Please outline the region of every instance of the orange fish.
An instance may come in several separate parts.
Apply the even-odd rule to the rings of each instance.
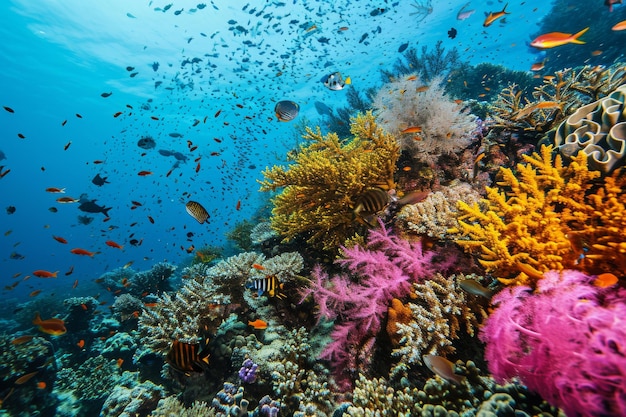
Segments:
[[[422,85],[424,86],[421,86],[417,88],[416,87],[416,92],[419,93],[427,91],[429,88],[430,87],[426,85]]]
[[[531,67],[531,71],[541,71],[545,66],[545,61],[540,61],[542,62],[537,62],[532,64]]]
[[[35,371],[24,375],[16,380],[15,383],[17,385],[21,385],[27,382],[28,381],[38,373],[40,371]]]
[[[602,273],[597,276],[593,283],[594,285],[598,287],[603,288],[609,287],[616,284],[618,281],[618,277],[615,275],[611,273]]]
[[[626,30],[626,20],[624,20],[614,25],[612,28],[613,31],[617,31]]]
[[[10,342],[14,345],[20,345],[24,343],[28,342],[33,339],[34,336],[30,335],[26,335],[15,338]]]
[[[248,324],[249,325],[253,327],[254,329],[259,330],[263,330],[267,328],[268,326],[267,322],[264,321],[260,319],[256,319],[255,321],[249,321]]]
[[[68,242],[67,240],[62,237],[52,235],[53,239],[60,243],[65,244],[69,243]]]
[[[140,176],[146,176],[151,175],[154,173],[150,171],[141,171],[137,174]]]
[[[57,202],[65,204],[70,203],[75,203],[79,201],[79,199],[77,199],[70,197],[61,197],[56,199]]]
[[[47,187],[45,191],[51,193],[65,193],[65,188],[49,187],[48,189]]]
[[[422,128],[418,126],[410,126],[412,127],[408,127],[400,132],[403,134],[416,133],[422,132]]]
[[[36,296],[40,294],[42,290],[40,289],[36,290],[35,290],[30,293],[29,296],[32,297]]]
[[[79,279],[75,280],[74,285],[73,283],[72,289],[76,288],[78,285],[78,280]]]
[[[236,209],[238,212],[241,208],[241,202],[242,201],[238,200],[236,205]]]
[[[259,264],[255,263],[253,265],[252,263],[252,267],[255,269],[260,270],[265,270],[265,267]]]
[[[108,240],[104,243],[107,245],[114,248],[118,249],[123,250],[123,246],[111,240]]]
[[[37,389],[45,389],[47,386],[45,382],[41,381],[37,383]]]
[[[69,251],[73,254],[88,256],[92,257],[98,253],[99,252],[91,252],[84,249],[79,248],[75,248]]]
[[[574,34],[563,33],[559,32],[553,32],[541,35],[532,41],[530,45],[536,48],[542,49],[546,49],[564,45],[569,43],[580,44],[584,44],[585,42],[578,39],[581,36],[587,31],[588,31],[589,27],[588,27]]]
[[[81,350],[84,347],[85,343],[84,339],[81,339],[81,341],[80,339],[78,343],[77,341],[77,345]]]
[[[57,275],[59,271],[51,272],[44,270],[35,270],[33,273],[34,276],[41,278],[57,278]]]
[[[504,7],[502,11],[496,12],[490,12],[487,16],[483,24],[484,28],[490,26],[493,22],[507,14],[511,14],[508,12],[506,12],[506,7],[508,6],[508,2]]]
[[[118,358],[116,364],[118,368],[120,368],[124,362],[124,360],[120,358]]]
[[[36,313],[33,324],[39,327],[39,330],[45,333],[55,336],[59,336],[65,334],[67,331],[64,321],[61,319],[53,318],[42,320],[39,314],[40,313]]]

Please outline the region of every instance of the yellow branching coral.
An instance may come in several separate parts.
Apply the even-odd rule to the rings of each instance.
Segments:
[[[326,250],[334,250],[357,230],[358,225],[354,218],[353,209],[357,199],[369,188],[376,187],[387,189],[394,187],[393,176],[399,154],[399,149],[395,137],[385,132],[375,122],[374,116],[370,112],[352,119],[351,132],[354,136],[353,140],[342,142],[334,132],[322,136],[319,126],[315,131],[307,127],[306,141],[294,158],[294,164],[287,166],[275,166],[262,172],[265,178],[261,183],[261,191],[268,191],[283,188],[282,192],[273,199],[274,206],[271,219],[272,227],[288,241],[298,235],[305,235],[310,244]]]
[[[578,269],[591,274],[611,272],[621,276],[626,267],[626,237],[623,233],[626,227],[626,178],[617,172],[599,181],[600,173],[588,169],[587,156],[583,151],[574,157],[568,166],[564,166],[560,155],[552,158],[553,146],[542,146],[541,151],[530,156],[524,155],[525,164],[519,163],[515,174],[509,169],[501,168],[498,187],[487,187],[487,196],[481,203],[471,206],[459,201],[459,231],[464,237],[456,242],[466,250],[479,252],[481,264],[504,284],[531,284],[549,270]]]

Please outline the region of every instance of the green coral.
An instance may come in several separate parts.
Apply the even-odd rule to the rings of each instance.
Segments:
[[[315,131],[309,128],[304,138],[307,142],[294,157],[294,164],[287,167],[275,166],[262,172],[265,178],[261,183],[261,191],[283,190],[273,199],[274,206],[271,219],[272,227],[288,241],[305,234],[309,244],[325,250],[334,250],[361,227],[355,219],[353,209],[358,198],[369,188],[378,187],[385,189],[394,188],[393,176],[400,150],[394,137],[384,132],[376,123],[372,112],[352,118],[351,132],[354,136],[351,140],[341,141],[335,132],[324,136],[318,126]]]

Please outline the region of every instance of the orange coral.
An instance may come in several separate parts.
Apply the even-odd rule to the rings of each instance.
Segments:
[[[388,319],[386,329],[391,341],[394,346],[399,346],[402,335],[398,334],[398,323],[409,324],[413,318],[412,312],[409,306],[403,304],[399,299],[395,298],[391,300],[391,305],[388,309]]]

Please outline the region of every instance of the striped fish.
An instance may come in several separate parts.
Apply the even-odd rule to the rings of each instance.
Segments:
[[[279,121],[287,122],[292,120],[298,115],[299,111],[299,105],[293,101],[283,100],[285,101],[280,101],[276,104],[275,109],[275,113]]]
[[[188,375],[193,372],[203,372],[208,369],[209,361],[208,359],[209,355],[208,350],[206,347],[198,353],[198,350],[201,344],[190,344],[174,340],[170,349],[166,357],[167,362],[170,366],[178,371]]]
[[[205,222],[209,217],[209,215],[205,208],[199,203],[194,201],[189,201],[186,205],[186,212],[190,215],[201,224]]]
[[[276,297],[282,299],[286,297],[281,291],[284,285],[278,281],[278,279],[273,275],[269,275],[263,278],[253,280],[251,284],[247,287],[257,290],[258,295],[260,296],[265,293],[267,293],[269,297]]]
[[[390,202],[390,197],[387,192],[379,188],[369,188],[357,198],[354,210],[353,211],[357,218],[359,220],[372,227],[376,226],[375,218],[377,214],[384,210]]]

